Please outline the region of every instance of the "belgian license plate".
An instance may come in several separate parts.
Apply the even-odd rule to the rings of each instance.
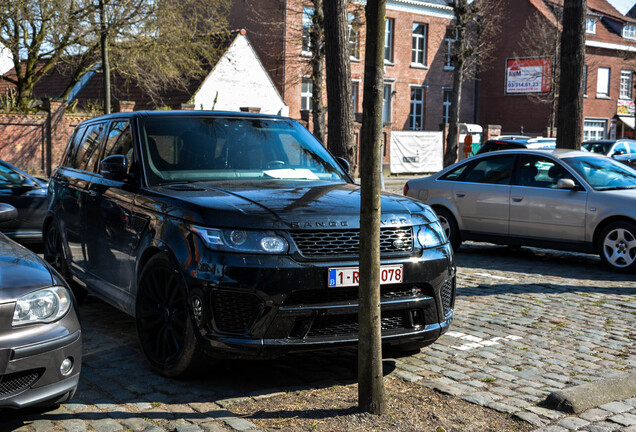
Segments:
[[[359,267],[345,267],[343,268],[329,268],[328,275],[328,287],[340,287],[359,286]],[[388,284],[403,283],[403,265],[385,265],[380,267],[380,284]]]

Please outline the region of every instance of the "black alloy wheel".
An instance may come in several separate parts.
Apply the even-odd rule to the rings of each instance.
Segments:
[[[136,315],[137,329],[143,353],[153,369],[161,375],[169,377],[183,376],[192,373],[202,362],[203,356],[197,344],[192,318],[189,310],[186,289],[181,276],[176,268],[166,256],[161,254],[152,257],[142,271],[139,282],[136,306]]]
[[[45,233],[44,238],[44,258],[67,282],[69,278],[69,272],[65,254],[59,229],[55,223],[51,223]]]
[[[44,258],[67,282],[71,288],[75,298],[78,303],[82,302],[88,294],[85,288],[79,285],[72,277],[68,265],[60,232],[58,227],[55,223],[51,223],[48,227],[44,235]]]

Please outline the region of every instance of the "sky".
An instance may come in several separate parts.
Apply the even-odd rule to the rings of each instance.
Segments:
[[[619,11],[624,15],[625,14],[633,7],[636,2],[633,0],[609,0],[607,1],[611,4]]]

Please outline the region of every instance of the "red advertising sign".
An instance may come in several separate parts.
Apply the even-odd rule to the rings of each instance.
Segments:
[[[545,93],[551,91],[551,84],[552,62],[550,58],[514,58],[506,60],[506,94],[512,94],[535,93]]]

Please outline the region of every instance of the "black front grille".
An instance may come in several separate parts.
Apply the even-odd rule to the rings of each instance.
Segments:
[[[444,284],[441,289],[441,295],[442,303],[444,314],[444,316],[448,315],[453,307],[454,295],[455,290],[454,287],[454,279],[448,279]]]
[[[359,297],[358,287],[347,287],[343,288],[333,288],[295,291],[290,294],[284,302],[284,306],[314,305],[319,304],[346,302],[357,302]],[[419,296],[423,294],[423,289],[418,286],[410,284],[389,284],[381,286],[381,299],[390,299]]]
[[[338,256],[358,256],[359,252],[359,230],[318,230],[314,231],[292,231],[290,233],[299,251],[303,256],[316,258]],[[386,254],[406,253],[411,251],[413,246],[412,231],[411,227],[400,227],[396,228],[382,228],[380,238],[380,254]]]
[[[217,329],[222,332],[235,333],[245,333],[255,318],[260,308],[262,302],[255,296],[248,293],[215,290],[212,294],[212,309]]]
[[[306,337],[325,337],[351,335],[357,335],[359,330],[357,314],[346,314],[344,315],[327,315],[316,318],[312,326]],[[400,311],[381,312],[381,331],[406,329],[410,327],[407,317],[407,311],[402,310]]]
[[[19,393],[27,389],[35,383],[41,376],[43,372],[43,369],[37,369],[33,370],[30,370],[18,372],[0,376],[0,397],[3,397]]]

